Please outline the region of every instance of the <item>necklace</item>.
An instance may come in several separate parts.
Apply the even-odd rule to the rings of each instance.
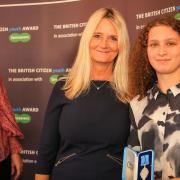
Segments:
[[[106,81],[99,86],[98,86],[92,81],[91,81],[94,87],[98,90],[99,90],[109,81]]]

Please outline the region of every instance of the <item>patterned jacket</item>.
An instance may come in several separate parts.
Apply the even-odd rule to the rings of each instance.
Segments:
[[[1,78],[0,80],[0,162],[4,160],[9,154],[15,153],[19,153],[22,149],[22,148],[19,142],[18,143],[17,137],[23,138],[23,135],[20,130],[16,123],[12,110],[12,108],[9,102],[7,95],[6,90],[3,84]]]
[[[148,91],[146,96],[142,100],[138,100],[138,96],[133,99],[130,103],[130,113],[132,125],[131,126],[131,132],[129,140],[129,144],[136,150],[141,150],[154,149],[155,153],[155,179],[170,179],[176,177],[180,177],[180,84],[179,84],[167,90],[167,94],[163,94],[156,85]]]

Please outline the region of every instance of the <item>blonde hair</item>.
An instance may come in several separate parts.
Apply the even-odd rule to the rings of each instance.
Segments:
[[[64,87],[66,98],[73,99],[77,97],[88,90],[90,86],[90,78],[92,65],[91,64],[91,60],[89,52],[89,45],[94,32],[97,26],[102,19],[105,18],[111,19],[111,20],[115,27],[117,31],[118,36],[119,52],[114,63],[113,74],[113,80],[111,84],[116,93],[117,96],[121,101],[126,102],[129,100],[128,91],[128,66],[129,44],[129,38],[127,29],[126,24],[122,16],[118,11],[113,8],[101,8],[94,12],[89,19],[85,28],[82,34],[78,51],[77,56],[73,65],[65,80],[66,81]]]

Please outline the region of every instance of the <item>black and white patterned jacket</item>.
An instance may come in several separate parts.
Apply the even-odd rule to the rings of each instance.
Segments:
[[[138,96],[133,99],[130,103],[130,113],[132,125],[131,126],[131,132],[129,140],[129,145],[136,150],[141,150],[154,149],[155,153],[155,179],[170,179],[174,177],[180,177],[180,83],[175,86],[170,88],[167,92],[167,94],[163,94],[156,85],[148,91],[146,96],[142,100],[138,100]]]

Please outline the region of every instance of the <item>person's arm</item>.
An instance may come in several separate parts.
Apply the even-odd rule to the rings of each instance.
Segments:
[[[131,122],[131,126],[130,133],[128,140],[128,146],[136,151],[140,151],[141,150],[140,143],[138,137],[138,129],[136,124],[135,121],[132,109],[131,110],[131,105],[129,108],[129,114]]]
[[[21,157],[19,153],[14,153],[12,154],[11,155],[11,174],[13,178],[13,180],[17,180],[20,176],[22,172],[23,164]]]
[[[35,176],[35,180],[49,180],[49,175],[36,174]]]
[[[14,180],[18,179],[22,171],[23,164],[19,153],[21,152],[22,148],[21,144],[20,144],[16,138],[22,138],[24,137],[18,126],[16,122],[15,117],[13,113],[11,105],[8,98],[6,89],[1,78],[0,79],[0,98],[1,116],[1,122],[2,132],[4,132],[5,140],[7,140],[8,141],[3,143],[7,143],[9,147],[9,152],[11,159],[11,173],[13,177],[13,180]]]
[[[59,121],[60,115],[62,108],[61,102],[64,97],[63,91],[61,90],[62,84],[62,82],[57,82],[54,88],[50,97],[46,111],[44,123],[43,128],[41,133],[41,137],[38,151],[38,155],[36,173],[35,177],[39,179],[42,178],[47,178],[49,174],[50,175],[53,168],[59,147],[60,138],[59,131]]]
[[[3,113],[1,115],[1,127],[6,131],[8,136],[11,137],[16,137],[22,139],[24,136],[16,122],[14,114],[12,110],[12,107],[8,98],[7,92],[5,87],[3,83],[1,77],[0,79],[0,106]]]
[[[12,175],[14,180],[17,180],[20,176],[22,172],[23,164],[22,159],[20,155],[20,153],[22,149],[22,147],[18,141],[15,137],[9,137],[10,154],[11,158],[11,175]]]

